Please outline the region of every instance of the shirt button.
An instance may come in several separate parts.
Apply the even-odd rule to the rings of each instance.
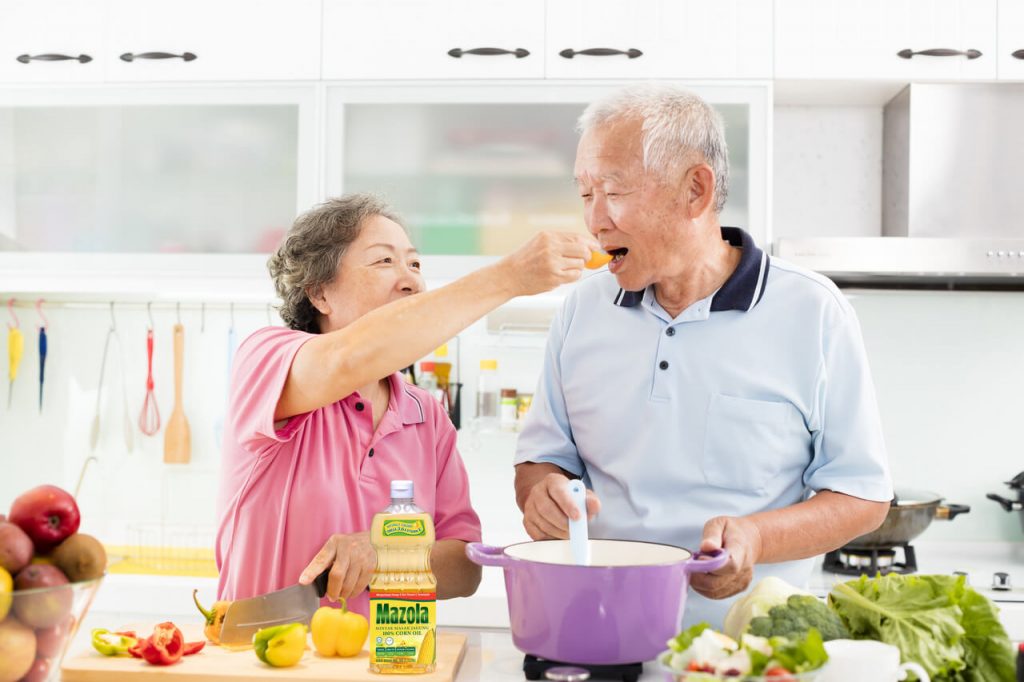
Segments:
[[[674,327],[669,327],[666,331],[666,335],[670,337],[675,335],[676,331]]]
[[[659,364],[659,368],[663,370],[664,370],[668,369],[669,365],[668,361],[662,360]]]
[[[373,457],[374,455],[374,450],[375,449],[371,448],[368,453],[368,457]]]
[[[355,409],[358,411],[363,411],[364,409],[364,403],[362,402],[357,402],[355,405]]]

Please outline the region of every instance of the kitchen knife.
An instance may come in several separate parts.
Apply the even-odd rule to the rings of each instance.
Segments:
[[[309,625],[312,616],[320,605],[320,600],[326,593],[330,568],[323,571],[313,582],[307,585],[296,584],[287,588],[251,598],[234,601],[230,604],[226,612],[220,635],[220,645],[230,648],[240,648],[252,646],[253,635],[262,628],[289,623],[300,622]]]

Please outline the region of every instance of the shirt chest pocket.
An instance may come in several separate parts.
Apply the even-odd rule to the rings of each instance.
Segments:
[[[808,463],[811,444],[810,437],[800,413],[795,406],[788,402],[756,400],[716,394],[711,398],[706,425],[703,453],[704,474],[709,484],[722,488],[755,492],[764,492],[771,481],[785,471],[792,471],[798,476]]]

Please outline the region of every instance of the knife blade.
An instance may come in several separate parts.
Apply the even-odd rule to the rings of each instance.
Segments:
[[[230,648],[242,648],[252,646],[253,635],[262,628],[296,622],[302,622],[308,626],[312,616],[320,605],[320,600],[326,593],[328,579],[330,568],[323,571],[313,582],[307,585],[298,584],[276,591],[250,598],[234,601],[229,605],[221,628],[220,639],[221,645]]]

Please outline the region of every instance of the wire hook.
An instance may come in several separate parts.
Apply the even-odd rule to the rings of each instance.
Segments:
[[[200,332],[205,334],[205,302],[201,302],[201,327]]]
[[[230,329],[234,331],[235,325],[235,316],[234,312],[235,308],[235,305],[232,301],[229,305],[230,317]]]
[[[110,319],[111,327],[111,331],[116,331],[116,319],[114,313],[114,308],[115,304],[114,301],[110,301],[109,308]]]
[[[147,313],[149,324],[149,330],[153,330],[155,325],[154,324],[151,309],[152,303],[151,301],[147,303]]]
[[[46,329],[50,326],[48,320],[42,309],[42,306],[45,301],[43,298],[37,300],[36,305],[35,305],[37,313],[42,320],[42,324],[38,326],[42,329]]]
[[[273,323],[271,317],[271,304],[267,302],[266,307],[266,312],[267,322],[268,326],[273,326]]]
[[[9,313],[14,322],[13,326],[9,321],[8,324],[9,329],[14,329],[20,327],[20,322],[14,310],[15,298],[11,297],[8,301],[7,305]]]
[[[176,303],[176,320],[178,325],[181,325],[181,317],[180,315],[181,305],[180,301]]]

